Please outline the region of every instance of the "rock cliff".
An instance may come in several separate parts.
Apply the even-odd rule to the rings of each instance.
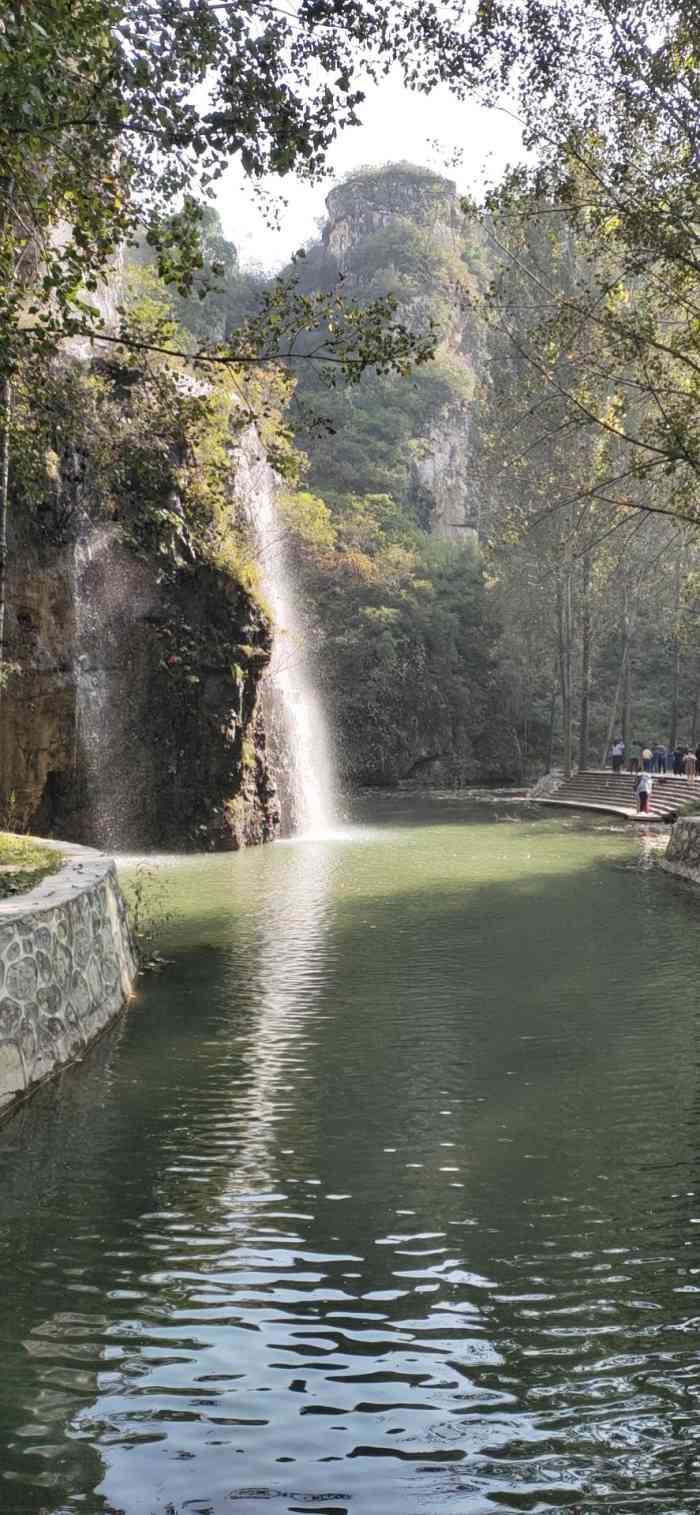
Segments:
[[[409,164],[395,164],[378,171],[358,172],[332,190],[326,198],[327,220],[323,233],[323,245],[343,273],[352,267],[354,249],[367,237],[402,220],[429,230],[433,240],[445,250],[457,251],[463,232],[463,216],[459,209],[454,182]]]
[[[139,500],[114,498],[108,514],[85,439],[78,450],[66,440],[53,462],[54,481],[44,500],[15,493],[10,517],[5,656],[16,668],[0,698],[1,824],[112,848],[238,847],[271,838],[279,821],[275,787],[268,767],[258,690],[271,651],[271,626],[258,599],[230,567],[206,559],[185,524],[172,528],[177,543],[168,554],[137,548],[129,529],[130,516],[138,520]],[[169,519],[178,521],[178,501],[170,499]]]
[[[315,404],[328,417],[329,437],[301,430],[298,437],[309,457],[309,486],[329,506],[336,535],[334,551],[318,555],[306,576],[329,704],[333,709],[343,776],[351,784],[462,784],[509,780],[518,770],[517,752],[497,671],[498,633],[478,545],[482,526],[482,489],[477,467],[478,375],[485,371],[485,335],[474,314],[476,296],[489,280],[489,256],[481,226],[463,210],[452,181],[406,163],[356,173],[331,191],[327,199],[328,219],[320,244],[308,249],[302,268],[306,287],[327,287],[340,272],[346,292],[361,301],[393,293],[401,322],[415,330],[433,326],[437,340],[435,359],[409,376],[366,375],[353,390],[322,396],[307,372],[299,375],[297,397]]]
[[[479,533],[480,496],[473,463],[474,393],[483,355],[483,339],[472,314],[471,295],[486,279],[487,259],[483,232],[476,219],[467,217],[457,196],[455,182],[409,164],[395,164],[377,172],[358,173],[331,191],[326,200],[328,218],[322,237],[325,255],[342,276],[368,295],[391,290],[398,296],[402,318],[412,327],[434,324],[439,338],[437,364],[449,373],[449,393],[417,427],[411,451],[410,493],[420,522],[437,537],[461,542]]]

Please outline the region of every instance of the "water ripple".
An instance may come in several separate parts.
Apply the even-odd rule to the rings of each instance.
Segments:
[[[700,1208],[695,990],[700,953],[692,928],[694,901],[653,874],[614,866],[635,859],[628,836],[525,817],[500,825],[452,798],[404,814],[397,800],[356,849],[339,841],[182,864],[168,872],[180,921],[167,948],[173,972],[146,987],[127,1022],[57,1089],[45,1089],[0,1136],[0,1283],[5,1301],[0,1506],[4,1515],[254,1515],[482,1515],[495,1510],[697,1515],[700,1505]]]

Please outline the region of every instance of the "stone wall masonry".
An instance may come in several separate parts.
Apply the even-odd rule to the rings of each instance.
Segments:
[[[37,1083],[78,1057],[127,1003],[137,971],[125,907],[113,859],[91,849],[63,843],[53,844],[42,839],[42,846],[57,846],[66,857],[65,865],[26,894],[0,902],[0,1116]]]
[[[673,824],[666,854],[660,864],[668,873],[700,884],[700,816],[681,817]]]

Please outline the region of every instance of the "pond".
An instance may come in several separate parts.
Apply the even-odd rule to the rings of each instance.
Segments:
[[[19,1515],[467,1515],[561,1509],[687,1515],[700,1509],[700,1136],[698,987],[700,900],[695,890],[663,875],[638,832],[593,819],[456,796],[363,798],[348,829],[329,840],[279,844],[245,854],[181,859],[158,868],[173,916],[161,935],[167,970],[142,981],[130,1011],[79,1067],[45,1088],[0,1131],[0,1286],[3,1354],[0,1381],[0,1511]]]

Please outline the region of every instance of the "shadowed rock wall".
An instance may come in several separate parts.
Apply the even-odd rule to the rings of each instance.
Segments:
[[[670,873],[700,884],[700,816],[680,817],[673,825],[666,853],[661,866]]]
[[[278,820],[276,793],[268,765],[258,690],[271,650],[271,626],[260,608],[229,575],[202,561],[185,562],[165,576],[157,563],[135,557],[120,540],[116,530],[81,517],[80,535],[65,543],[42,545],[24,536],[12,542],[9,560],[5,656],[21,668],[0,696],[0,825],[114,849],[153,847],[239,848],[274,836]]]

